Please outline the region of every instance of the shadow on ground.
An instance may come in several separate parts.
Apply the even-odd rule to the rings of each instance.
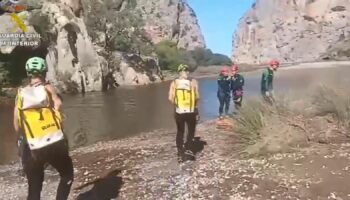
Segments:
[[[195,157],[189,156],[185,156],[185,160],[196,160],[196,155],[201,152],[203,151],[205,145],[207,145],[207,142],[203,140],[202,141],[200,137],[195,137],[192,144],[190,146],[190,150],[193,152],[194,156]]]
[[[202,151],[203,151],[205,145],[207,145],[207,142],[203,140],[202,141],[200,137],[195,137],[192,145],[191,149],[194,154],[197,154],[201,152]]]
[[[121,171],[122,170],[117,170],[110,173],[105,177],[101,179],[94,181],[94,182],[87,185],[86,186],[90,185],[94,185],[89,191],[82,193],[77,197],[77,200],[108,200],[117,198],[119,195],[120,190],[123,184],[123,182],[122,177],[118,176],[117,176]]]

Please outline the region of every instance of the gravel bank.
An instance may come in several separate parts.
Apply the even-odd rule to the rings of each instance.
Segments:
[[[218,130],[214,121],[200,124],[197,135],[201,139],[196,142],[196,161],[188,161],[181,164],[177,163],[175,148],[175,131],[160,130],[134,137],[116,141],[102,142],[91,146],[78,149],[72,152],[75,166],[75,181],[70,199],[97,199],[101,200],[108,199],[227,199],[241,200],[256,199],[345,199],[350,198],[347,186],[350,182],[350,143],[321,145],[314,144],[307,148],[296,150],[290,153],[248,158],[240,153],[243,147],[238,138],[232,131]],[[25,199],[26,193],[26,182],[20,172],[20,166],[17,164],[0,167],[0,200]],[[53,199],[58,181],[58,174],[48,168],[46,175],[42,199],[48,200]]]

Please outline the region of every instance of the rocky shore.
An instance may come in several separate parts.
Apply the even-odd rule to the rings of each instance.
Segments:
[[[215,120],[198,125],[197,140],[194,147],[196,153],[196,161],[189,161],[179,164],[176,159],[175,130],[160,130],[125,139],[100,143],[90,146],[77,149],[72,152],[75,168],[75,181],[70,199],[178,199],[319,199],[348,199],[350,195],[347,186],[350,182],[350,156],[349,143],[323,144],[314,144],[306,148],[297,149],[289,153],[269,155],[258,157],[247,157],[242,152],[244,146],[240,139],[230,128],[219,126]],[[27,189],[26,181],[21,172],[19,163],[0,167],[0,199],[25,199]],[[58,174],[49,167],[46,172],[44,188],[42,194],[43,199],[54,199],[56,189],[58,182]]]

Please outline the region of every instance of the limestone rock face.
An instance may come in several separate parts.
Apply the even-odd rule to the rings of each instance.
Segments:
[[[233,61],[240,63],[263,63],[272,58],[276,58],[284,62],[298,62],[313,61],[328,57],[329,52],[345,40],[350,38],[350,6],[349,1],[345,0],[286,0],[282,1],[276,0],[257,0],[252,7],[241,19],[236,32],[233,37]]]
[[[83,91],[98,91],[102,89],[104,77],[111,69],[118,70],[113,72],[117,83],[120,85],[142,85],[151,83],[162,79],[162,75],[155,56],[147,57],[140,55],[127,54],[119,52],[113,52],[119,58],[111,65],[109,56],[105,56],[106,50],[101,43],[106,40],[106,36],[102,33],[96,32],[99,42],[93,42],[88,27],[84,18],[84,7],[81,0],[21,0],[28,6],[28,10],[24,12],[18,13],[18,15],[27,15],[23,18],[28,29],[28,33],[39,33],[38,28],[46,27],[43,33],[49,33],[49,37],[45,40],[45,44],[42,40],[39,46],[47,46],[46,60],[49,68],[47,76],[49,80],[57,86],[60,90],[76,92]],[[195,14],[185,0],[150,0],[146,1],[126,0],[112,0],[113,5],[117,6],[119,10],[128,9],[134,9],[134,13],[139,13],[144,20],[144,28],[153,43],[166,39],[172,40],[177,43],[179,47],[190,49],[197,47],[205,47],[205,43]],[[9,13],[2,13],[0,16],[0,33],[7,33],[11,31],[17,33],[22,33],[19,28],[14,27]],[[17,46],[0,46],[0,53],[4,54],[11,55]],[[44,22],[40,22],[36,26],[31,23],[32,16],[45,16]],[[93,8],[94,1],[85,1],[84,5],[89,4],[87,7]],[[107,3],[109,0],[101,0],[100,3]],[[127,4],[135,4],[132,8]],[[34,49],[38,47],[31,47]]]
[[[145,1],[137,1],[137,6],[146,22],[145,28],[154,43],[159,42],[164,39],[169,39],[177,43],[179,48],[180,47],[187,49],[193,49],[196,47],[205,47],[205,42],[195,13],[192,8],[188,5],[187,0],[149,0]]]

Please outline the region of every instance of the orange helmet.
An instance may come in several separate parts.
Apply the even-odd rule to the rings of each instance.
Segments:
[[[231,70],[234,71],[238,71],[238,65],[234,64],[233,63]]]
[[[223,66],[220,70],[220,74],[225,75],[227,75],[229,72],[229,70],[227,66]]]
[[[279,64],[279,61],[278,61],[274,59],[275,60],[271,60],[270,62],[270,66],[275,66],[273,65],[279,66],[280,62]]]

